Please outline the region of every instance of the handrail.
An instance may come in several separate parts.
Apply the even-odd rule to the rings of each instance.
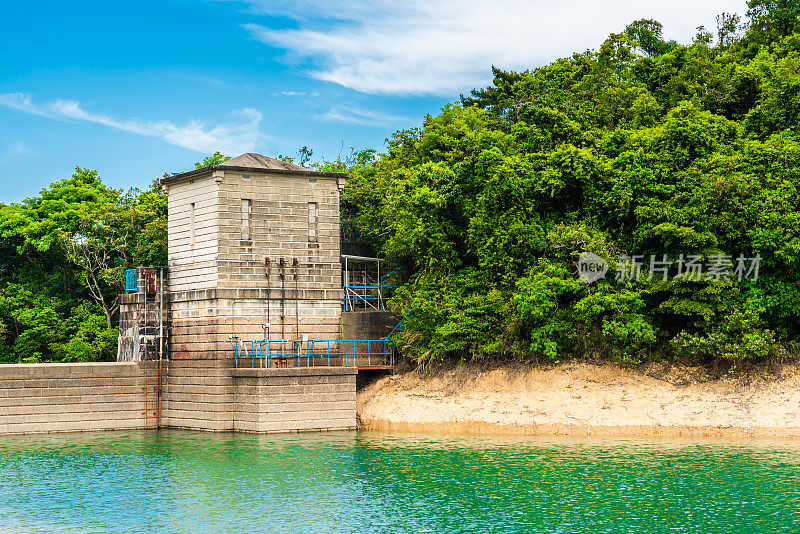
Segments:
[[[345,289],[376,289],[382,286],[377,285],[362,285],[364,286],[356,285],[349,285],[345,286],[341,286]],[[399,285],[383,285],[382,287],[392,288],[401,287],[403,287]]]
[[[398,285],[346,285],[341,287],[345,291],[345,296],[342,300],[342,307],[343,311],[347,311],[347,307],[348,303],[361,302],[377,311],[385,309],[383,305],[385,300],[383,288],[392,288],[403,287]],[[366,294],[370,290],[377,290],[378,296],[374,297]],[[351,303],[351,312],[354,308]],[[372,303],[377,301],[377,305]]]
[[[349,286],[345,286],[345,296],[343,300],[343,311],[346,311],[347,302],[357,302],[362,301],[366,305],[368,305],[374,309],[379,311],[380,305],[380,297],[369,297],[365,295],[361,295],[355,290]],[[371,303],[370,300],[377,300],[379,301],[377,306]]]
[[[401,329],[402,324],[405,319],[405,316],[392,330],[386,337],[385,339],[388,341],[394,333],[400,329]]]
[[[384,278],[404,268],[401,266],[386,274],[379,278],[379,296],[381,300],[381,306],[384,298],[383,293],[383,287],[402,287],[400,286],[385,286],[383,283]]]
[[[413,306],[401,319],[398,323],[386,337],[385,339],[388,341],[394,333],[400,329],[401,332],[402,330],[402,325],[406,318],[413,313],[414,309]]]
[[[270,359],[275,357],[279,354],[270,350],[270,345],[277,343],[281,344],[280,355],[282,359],[296,354],[298,367],[302,366],[305,359],[305,366],[312,367],[324,362],[327,366],[358,367],[358,360],[367,359],[367,366],[372,366],[374,359],[379,359],[381,365],[394,366],[395,358],[395,348],[385,339],[320,340],[307,340],[303,351],[302,342],[290,340],[257,340],[246,342],[236,339],[235,344],[236,367],[239,367],[240,356],[248,357],[247,343],[251,344],[252,351],[250,351],[251,367],[255,367],[255,357],[259,358],[259,367],[263,368],[266,359],[266,368],[270,367]],[[297,343],[297,351],[287,352],[284,346],[288,343]]]

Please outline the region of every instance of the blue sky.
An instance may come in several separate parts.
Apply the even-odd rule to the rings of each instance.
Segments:
[[[0,2],[0,166],[1,202],[14,202],[33,195],[51,182],[70,175],[76,165],[99,170],[104,181],[115,187],[144,187],[167,171],[184,171],[215,149],[234,155],[248,151],[292,155],[304,144],[314,149],[314,156],[332,159],[354,147],[384,149],[384,140],[398,129],[415,126],[462,93],[489,83],[491,64],[508,69],[534,68],[576,51],[597,47],[608,34],[641,17],[656,18],[664,24],[666,36],[687,43],[701,24],[714,29],[714,16],[723,11],[744,13],[744,1],[628,0],[529,0],[438,0],[373,0],[369,2],[304,0],[176,0],[123,2]]]

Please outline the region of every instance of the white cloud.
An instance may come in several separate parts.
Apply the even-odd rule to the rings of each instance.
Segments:
[[[25,112],[31,114],[53,118],[53,115],[46,109],[33,104],[31,95],[23,93],[10,93],[6,94],[0,94],[0,105],[6,107]]]
[[[46,104],[35,104],[30,94],[20,93],[0,94],[0,105],[27,113],[57,120],[79,120],[103,125],[115,129],[150,137],[160,138],[171,144],[204,153],[219,151],[229,154],[237,154],[254,150],[257,145],[265,140],[265,136],[260,132],[259,127],[262,116],[256,109],[245,108],[233,114],[231,121],[213,125],[194,120],[180,126],[170,121],[146,121],[139,119],[120,120],[106,115],[88,112],[76,101],[58,99]]]
[[[684,0],[496,0],[490,3],[483,0],[374,0],[370,2],[343,1],[331,4],[322,0],[246,0],[253,14],[285,16],[296,20],[296,29],[275,29],[259,24],[244,25],[255,39],[285,50],[294,58],[309,58],[313,65],[312,76],[363,92],[390,94],[451,94],[487,84],[491,80],[490,65],[518,70],[536,67],[578,51],[597,48],[610,33],[621,31],[631,21],[642,18],[655,18],[664,24],[665,37],[687,42],[695,35],[697,26],[704,25],[711,29],[718,12],[745,11],[745,0],[732,6],[730,0],[707,0],[703,2]]]
[[[396,125],[402,123],[410,123],[414,122],[411,118],[387,114],[344,106],[336,107],[321,115],[322,119],[338,122],[342,122],[366,126],[387,126]]]

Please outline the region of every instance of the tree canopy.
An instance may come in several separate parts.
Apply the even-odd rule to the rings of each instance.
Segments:
[[[208,156],[207,156],[201,161],[195,163],[195,169],[199,169],[223,163],[231,159],[232,158],[218,151],[213,154]]]
[[[0,205],[0,357],[0,362],[41,361],[89,361],[114,358],[116,354],[119,296],[124,290],[124,269],[132,265],[166,264],[166,198],[156,182],[148,191],[131,190],[125,193],[105,186],[96,171],[77,168],[72,176],[54,183],[38,195],[17,204]]]
[[[745,24],[737,14],[718,16],[716,38],[702,27],[689,45],[665,39],[660,22],[647,19],[635,21],[593,50],[579,53],[521,73],[493,68],[493,84],[466,94],[414,128],[393,133],[384,154],[354,148],[345,160],[311,162],[312,148],[300,148],[296,160],[312,169],[352,173],[341,200],[342,232],[375,248],[390,264],[397,290],[390,305],[406,317],[399,343],[405,354],[419,360],[494,357],[556,360],[569,357],[602,357],[634,362],[667,357],[738,360],[795,355],[800,331],[800,69],[800,0],[750,0]],[[116,321],[124,267],[166,263],[166,200],[156,182],[150,190],[124,192],[105,186],[95,171],[77,168],[75,173],[23,202],[0,207],[0,361],[69,361],[111,358],[116,348]],[[195,165],[200,168],[227,160],[217,152]],[[587,279],[586,258],[604,269]]]
[[[420,360],[498,356],[521,358],[607,357],[630,361],[673,356],[732,359],[769,357],[793,353],[800,329],[800,102],[798,1],[749,1],[750,26],[741,26],[738,16],[722,14],[717,43],[702,27],[690,45],[664,40],[659,22],[644,19],[611,36],[595,51],[581,52],[531,71],[513,72],[493,68],[494,84],[473,91],[415,128],[396,132],[388,141],[388,152],[371,164],[352,171],[343,203],[353,215],[350,220],[399,270],[394,306],[406,315],[402,344],[405,352]],[[578,261],[588,251],[602,258],[610,266],[607,278],[587,285],[580,277]],[[690,261],[701,269],[687,274]]]

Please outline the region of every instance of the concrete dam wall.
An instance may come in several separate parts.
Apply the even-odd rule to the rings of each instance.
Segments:
[[[155,368],[159,362],[127,362],[59,364],[20,364],[0,365],[0,434],[17,434],[157,428],[183,428],[210,431],[281,432],[348,430],[356,428],[356,368],[302,367],[282,369],[235,369],[229,360],[164,361],[160,417]]]

